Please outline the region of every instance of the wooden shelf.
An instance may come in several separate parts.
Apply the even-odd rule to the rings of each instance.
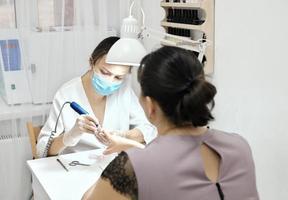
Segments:
[[[207,60],[204,66],[204,70],[206,75],[209,75],[213,73],[214,69],[214,24],[215,0],[200,0],[200,2],[190,3],[174,3],[166,2],[164,1],[160,2],[161,7],[165,10],[166,14],[166,16],[162,22],[161,20],[161,26],[165,28],[167,32],[168,30],[167,26],[168,27],[170,27],[178,29],[182,29],[191,30],[191,32],[196,31],[200,31],[204,33],[208,41],[211,41],[211,44],[206,48],[205,55]],[[186,24],[182,23],[166,22],[169,8],[175,9],[190,9],[194,10],[195,9],[200,10],[198,9],[204,10],[206,14],[204,23],[199,25]],[[190,49],[194,47],[187,45],[187,47],[184,47]],[[166,43],[162,43],[162,45],[171,45],[170,43],[164,44]]]
[[[180,28],[185,29],[194,30],[198,30],[202,31],[202,25],[195,25],[180,23],[176,23],[164,21],[162,21],[161,24],[161,26],[168,27]]]
[[[201,7],[202,3],[198,2],[199,3],[175,3],[161,2],[160,6],[161,5],[163,7],[167,7],[182,8],[197,8]]]

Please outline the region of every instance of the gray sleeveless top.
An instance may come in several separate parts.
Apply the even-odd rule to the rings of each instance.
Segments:
[[[159,136],[144,149],[133,148],[126,151],[127,154],[121,153],[104,171],[101,177],[110,179],[110,182],[116,191],[128,196],[132,199],[147,200],[241,200],[259,200],[256,184],[254,164],[250,148],[246,141],[240,135],[227,133],[221,131],[208,129],[206,133],[200,136],[185,136],[175,135]],[[217,152],[221,156],[219,175],[217,183],[212,183],[206,176],[200,150],[200,145],[204,143]]]

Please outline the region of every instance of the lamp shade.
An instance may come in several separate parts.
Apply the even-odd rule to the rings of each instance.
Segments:
[[[146,55],[146,51],[143,45],[139,40],[138,38],[139,34],[141,31],[139,27],[138,22],[131,14],[131,7],[130,9],[130,16],[124,19],[123,20],[121,28],[121,37],[110,49],[107,55],[106,59],[106,63],[110,64],[125,65],[135,66],[139,66],[142,58]]]
[[[146,51],[144,47],[138,39],[132,38],[121,38],[112,46],[107,55],[106,59],[106,63],[111,64],[124,65],[135,66],[139,66],[142,58],[146,55]]]

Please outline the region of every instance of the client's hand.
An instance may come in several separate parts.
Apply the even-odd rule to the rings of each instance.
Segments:
[[[107,147],[105,151],[102,153],[105,155],[117,152],[120,152],[127,149],[133,147],[144,148],[146,147],[142,144],[133,140],[128,139],[111,133],[103,130],[98,134],[101,135],[101,136],[103,143],[107,145]],[[96,137],[98,138],[97,135]]]
[[[115,136],[125,137],[126,136],[125,132],[115,131],[111,131],[113,132],[106,131],[103,129],[99,130],[97,131],[99,132],[95,132],[95,135],[98,140],[102,143],[106,145],[110,145],[108,144],[109,142],[107,136],[108,133]]]
[[[63,144],[66,146],[75,146],[80,140],[83,133],[89,133],[93,134],[96,132],[98,132],[98,124],[99,124],[97,119],[95,119],[88,115],[80,115],[77,119],[75,123],[73,128],[69,131],[64,133],[63,138]]]

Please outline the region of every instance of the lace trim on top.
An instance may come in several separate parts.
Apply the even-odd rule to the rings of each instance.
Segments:
[[[101,176],[101,178],[105,180],[109,180],[114,190],[123,195],[129,197],[133,200],[137,200],[138,198],[138,188],[137,181],[132,164],[131,163],[128,156],[126,152],[121,152],[106,168],[103,172]]]

